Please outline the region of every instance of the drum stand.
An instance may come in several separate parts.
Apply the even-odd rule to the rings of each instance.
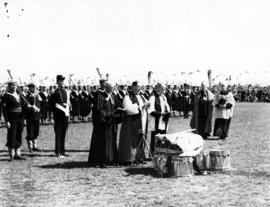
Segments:
[[[136,160],[137,155],[141,147],[143,148],[143,152],[144,150],[144,146],[146,146],[147,150],[152,161],[154,165],[154,168],[156,164],[153,156],[149,146],[146,139],[147,138],[147,134],[142,132],[141,129],[138,133],[139,136],[140,134],[140,139],[138,144],[136,150],[134,157],[134,160],[132,162],[132,166]],[[143,161],[142,164],[143,166]]]

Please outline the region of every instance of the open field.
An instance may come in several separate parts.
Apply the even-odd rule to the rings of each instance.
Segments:
[[[236,108],[231,127],[229,139],[223,140],[206,140],[206,149],[212,149],[216,148],[230,150],[232,167],[231,172],[215,173],[205,176],[196,176],[184,178],[159,178],[154,171],[150,162],[143,167],[132,168],[128,167],[118,167],[101,169],[87,166],[88,153],[92,128],[92,123],[71,124],[69,128],[68,139],[66,144],[67,152],[70,156],[66,158],[55,158],[54,153],[54,139],[53,126],[42,126],[38,146],[45,151],[29,155],[24,135],[22,150],[28,161],[20,161],[8,162],[8,155],[5,147],[6,131],[3,127],[0,131],[0,206],[108,206],[228,206],[270,206],[270,105],[266,103],[239,103]],[[189,119],[178,118],[170,119],[170,132],[182,131],[189,128]]]

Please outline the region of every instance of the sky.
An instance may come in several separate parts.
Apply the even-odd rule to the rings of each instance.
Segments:
[[[30,78],[30,74],[37,74],[33,77],[38,81],[47,77],[47,82],[55,78],[55,74],[73,74],[74,81],[81,79],[90,82],[99,78],[95,68],[99,67],[102,75],[109,73],[112,80],[117,81],[139,79],[147,82],[147,71],[153,71],[154,79],[158,81],[183,82],[192,82],[207,80],[207,70],[211,69],[213,78],[217,81],[223,81],[230,76],[231,81],[242,83],[250,82],[264,84],[268,84],[270,77],[270,19],[270,1],[264,0],[169,0],[14,0],[0,0],[0,66],[1,76],[0,81],[4,81],[9,77],[5,69],[10,69],[15,77],[27,82]]]

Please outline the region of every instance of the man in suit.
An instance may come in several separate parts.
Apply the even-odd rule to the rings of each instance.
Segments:
[[[55,141],[55,152],[58,157],[64,157],[66,156],[65,151],[65,140],[68,127],[69,112],[70,104],[69,94],[65,88],[64,87],[64,83],[65,77],[61,75],[57,75],[56,79],[58,87],[57,87],[52,95],[50,103],[50,107],[52,108],[54,120]]]

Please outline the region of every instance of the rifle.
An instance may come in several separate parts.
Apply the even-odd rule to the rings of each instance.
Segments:
[[[102,78],[102,74],[100,73],[100,69],[98,68],[96,68],[96,70],[100,78],[101,80]]]
[[[28,100],[24,97],[22,89],[19,87],[17,87],[17,90],[21,98],[25,104],[29,107],[31,106]],[[14,80],[12,74],[11,75],[11,70],[7,69],[7,71],[11,80]]]
[[[209,85],[209,89],[213,88],[212,87],[212,82],[211,75],[212,71],[210,70],[207,71]]]

